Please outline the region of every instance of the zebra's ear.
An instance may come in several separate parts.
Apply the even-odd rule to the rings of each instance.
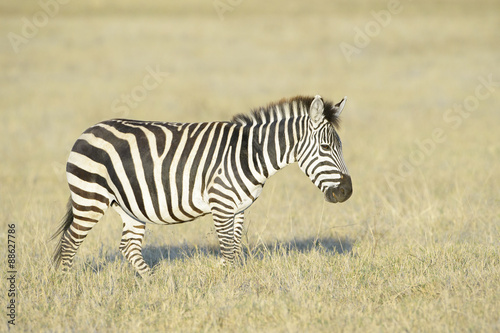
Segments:
[[[324,118],[324,103],[321,97],[322,96],[316,95],[310,106],[309,112],[309,116],[314,124],[317,124],[321,122]]]
[[[334,114],[336,117],[340,116],[341,113],[344,107],[346,102],[347,96],[345,96],[342,100],[333,107]]]

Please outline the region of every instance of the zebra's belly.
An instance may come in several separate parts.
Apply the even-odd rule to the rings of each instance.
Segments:
[[[206,214],[210,213],[210,207],[204,195],[192,193],[190,197],[182,198],[170,198],[169,202],[167,200],[157,203],[157,205],[150,203],[146,200],[143,201],[141,207],[135,203],[129,203],[130,209],[125,205],[114,198],[125,211],[138,220],[157,224],[174,224],[188,222]]]
[[[158,219],[151,220],[151,222],[161,224],[171,224],[188,222],[211,212],[207,200],[200,194],[191,193],[189,197],[182,200],[172,201],[163,203],[160,207]]]

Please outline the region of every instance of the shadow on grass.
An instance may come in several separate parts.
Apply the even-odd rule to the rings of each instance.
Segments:
[[[330,254],[346,254],[351,252],[352,248],[352,241],[345,239],[321,238],[307,238],[305,239],[296,239],[288,241],[277,241],[270,243],[249,244],[248,246],[244,246],[243,255],[246,259],[261,259],[265,257],[280,254],[289,254],[294,252],[303,253],[307,253],[318,250]],[[218,245],[192,246],[194,245],[187,244],[180,246],[145,246],[143,250],[143,255],[146,262],[153,267],[163,260],[186,260],[198,256],[220,256],[220,250]]]
[[[338,254],[343,255],[351,253],[353,243],[350,239],[315,238],[311,238],[288,240],[290,241],[278,241],[266,243],[249,244],[248,246],[244,246],[243,253],[245,260],[262,260],[263,258],[275,255],[288,255],[292,253],[299,253],[306,254],[315,251],[323,252],[327,254],[334,255]],[[151,267],[155,267],[162,261],[188,260],[195,257],[220,257],[220,250],[218,245],[208,245],[198,246],[191,244],[184,244],[179,246],[166,245],[162,246],[150,246],[146,245],[143,249],[143,256],[147,264]],[[126,261],[120,252],[114,252],[105,254],[101,253],[98,257],[102,258],[99,263],[95,262],[89,263],[86,265],[94,271],[100,271],[108,264],[117,261]]]

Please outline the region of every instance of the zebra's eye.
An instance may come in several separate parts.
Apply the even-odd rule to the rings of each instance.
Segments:
[[[331,149],[330,145],[326,144],[321,144],[320,147],[322,150],[331,150]]]

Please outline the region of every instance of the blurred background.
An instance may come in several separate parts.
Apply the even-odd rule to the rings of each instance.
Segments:
[[[499,231],[494,222],[498,222],[500,135],[498,131],[500,93],[500,3],[496,1],[396,1],[248,1],[244,0],[164,1],[75,1],[41,0],[37,1],[3,1],[0,5],[0,128],[2,161],[0,168],[2,218],[8,221],[34,221],[45,237],[53,230],[63,212],[68,193],[64,175],[65,162],[72,145],[81,132],[98,121],[111,118],[196,122],[229,119],[234,115],[285,97],[319,94],[335,102],[348,95],[340,133],[344,146],[345,161],[353,177],[354,193],[352,199],[343,205],[324,206],[321,193],[294,166],[271,181],[249,216],[263,236],[271,239],[328,232],[321,229],[323,216],[333,216],[324,223],[343,225],[385,221],[387,230],[399,225],[405,216],[432,215],[424,230],[441,218],[445,232],[460,220],[464,232],[472,230],[466,216],[484,221],[490,234]],[[266,233],[271,216],[284,211],[289,213],[276,218],[274,231]],[[356,238],[356,229],[334,230]],[[298,222],[308,218],[314,221],[287,225],[296,214]],[[414,236],[410,228],[396,230],[410,238]]]

